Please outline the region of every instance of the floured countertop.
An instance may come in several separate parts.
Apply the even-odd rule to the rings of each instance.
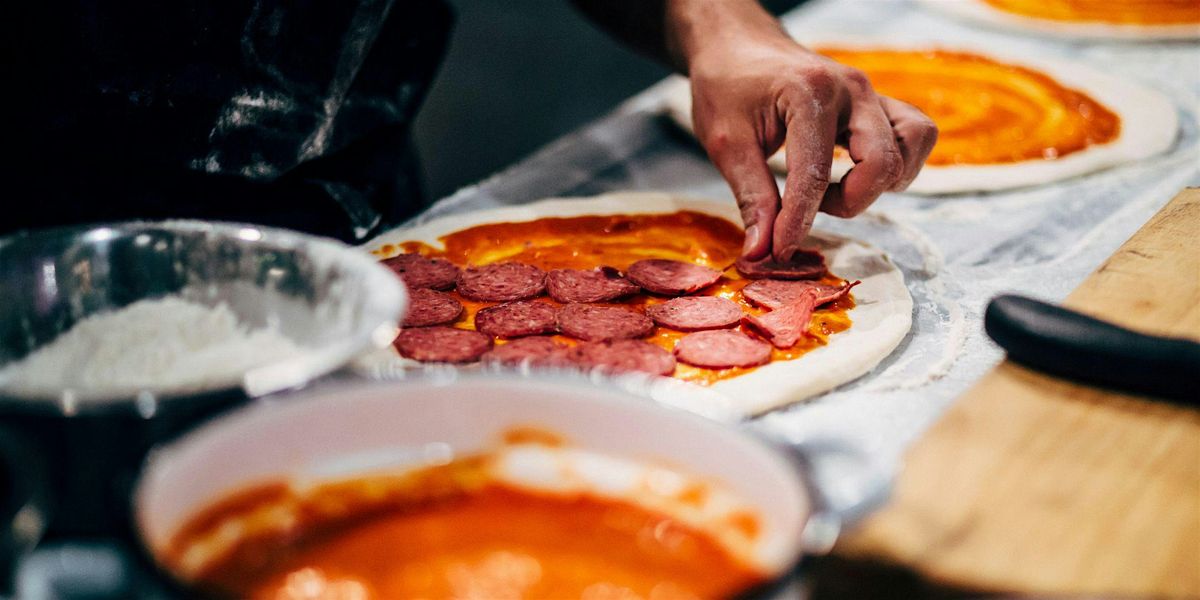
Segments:
[[[1060,41],[973,28],[901,0],[813,0],[783,19],[801,41],[807,32],[827,39],[841,31],[853,37],[953,44],[956,40],[1080,61],[1111,74],[1128,77],[1168,94],[1180,112],[1181,134],[1174,148],[1160,158],[1040,188],[994,194],[928,198],[898,194],[885,195],[868,214],[848,222],[820,216],[817,226],[862,239],[885,249],[902,268],[915,300],[914,327],[897,351],[871,374],[811,402],[760,418],[756,426],[797,438],[814,432],[837,431],[859,440],[880,459],[896,458],[959,396],[998,361],[1002,354],[982,333],[982,313],[988,299],[1001,292],[1013,291],[1059,301],[1185,185],[1200,185],[1200,152],[1196,121],[1200,106],[1200,45],[1193,43],[1099,43]],[[417,222],[461,211],[525,203],[552,196],[583,196],[619,190],[657,190],[733,202],[730,191],[698,146],[661,115],[661,90],[652,87],[603,119],[579,129],[492,178],[434,204]],[[45,549],[32,556],[21,573],[25,590],[69,577],[94,582],[120,571],[119,557],[107,547],[76,545]]]
[[[1098,388],[1040,373],[1006,359],[967,390],[905,454],[905,465],[887,505],[839,543],[839,555],[902,565],[929,579],[967,589],[998,590],[1049,597],[1200,598],[1200,413],[1193,405],[1146,401],[1145,397]],[[1200,233],[1200,188],[1180,193],[1070,293],[1065,302],[1069,308],[1141,331],[1200,340],[1200,255],[1194,242]]]
[[[982,314],[988,299],[1002,292],[1017,292],[1053,301],[1060,300],[1181,188],[1200,184],[1200,161],[1196,117],[1200,103],[1200,46],[1193,43],[1074,43],[975,29],[901,0],[854,2],[826,0],[809,3],[783,19],[801,42],[808,31],[826,41],[842,31],[853,38],[953,44],[957,42],[1076,60],[1115,75],[1128,77],[1167,94],[1180,112],[1181,133],[1173,149],[1158,158],[1043,187],[1001,193],[930,197],[888,193],[866,214],[850,221],[820,216],[816,226],[882,246],[902,268],[916,302],[913,330],[894,354],[870,374],[809,403],[778,411],[758,420],[755,425],[796,439],[816,431],[845,433],[859,440],[880,459],[895,458],[962,392],[1000,359],[1001,352],[982,332]],[[701,149],[662,115],[662,85],[632,98],[614,113],[555,142],[515,166],[433,205],[417,222],[457,212],[524,203],[551,196],[582,196],[620,190],[659,190],[732,202],[732,195]]]

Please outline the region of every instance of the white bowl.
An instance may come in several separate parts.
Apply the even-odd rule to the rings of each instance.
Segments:
[[[665,465],[690,480],[703,482],[757,516],[762,527],[741,555],[767,573],[778,576],[788,573],[807,549],[826,549],[833,516],[809,490],[802,461],[788,450],[736,428],[639,398],[611,387],[591,385],[584,378],[525,378],[509,374],[484,374],[329,387],[243,409],[212,422],[149,456],[134,494],[135,527],[147,552],[158,561],[184,523],[217,500],[255,485],[284,480],[299,490],[315,482],[424,467],[432,461],[493,451],[506,431],[532,426],[561,436],[569,449],[654,469]],[[564,485],[551,470],[533,466],[515,477],[533,486],[549,488]],[[607,495],[621,494],[610,484],[597,483]],[[595,481],[606,481],[606,474],[596,473]],[[178,573],[168,573],[179,580],[187,580]]]

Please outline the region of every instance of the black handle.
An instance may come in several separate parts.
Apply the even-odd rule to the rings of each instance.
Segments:
[[[1035,369],[1087,383],[1194,404],[1200,403],[1200,343],[1185,339],[1158,337],[1140,333],[1064,308],[1021,296],[1005,295],[993,299],[986,309],[985,328],[988,335],[1007,351],[1010,359]]]

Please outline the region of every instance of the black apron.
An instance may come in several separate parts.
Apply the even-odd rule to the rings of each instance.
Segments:
[[[442,57],[453,18],[443,0],[144,0],[52,2],[25,1],[10,9],[6,50],[10,152],[4,168],[6,193],[0,231],[74,223],[135,219],[202,218],[284,226],[356,242],[418,211],[422,202],[419,173],[410,138],[411,122]]]

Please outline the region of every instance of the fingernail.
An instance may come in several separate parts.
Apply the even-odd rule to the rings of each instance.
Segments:
[[[759,246],[761,233],[759,227],[756,225],[752,225],[746,229],[743,250],[743,255],[748,255]]]
[[[793,245],[789,245],[784,248],[778,255],[778,260],[783,263],[787,263],[791,262],[797,250],[797,247]]]

